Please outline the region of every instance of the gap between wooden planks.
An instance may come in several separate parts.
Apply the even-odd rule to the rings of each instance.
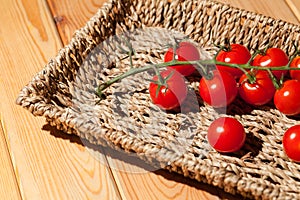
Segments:
[[[166,174],[165,172],[161,171],[154,173],[148,172],[141,168],[118,159],[110,157],[110,153],[107,153],[108,157],[107,158],[110,165],[123,199],[129,199],[207,199],[219,199],[218,196],[227,195],[219,191],[213,192],[209,186],[202,185],[201,188],[204,192],[199,192],[200,188],[196,188],[201,184],[185,179],[181,179],[184,183],[177,181],[179,177],[176,175]],[[218,0],[216,1],[228,3],[236,7],[255,12],[276,18],[285,20],[292,23],[299,23],[299,21],[296,14],[297,8],[291,12],[292,3],[287,4],[284,0],[268,0],[264,1],[258,0],[246,0],[242,1],[238,0]],[[83,8],[74,5],[68,6],[71,2],[71,0],[65,0],[61,1],[55,0],[48,0],[53,14],[57,20],[57,26],[62,38],[63,43],[67,44],[71,37],[74,30],[81,27],[88,18],[78,18],[78,12],[82,12]],[[99,5],[104,1],[99,0],[93,3]],[[296,2],[298,0],[287,0]],[[91,10],[91,13],[97,12]],[[230,197],[231,200],[234,197]],[[227,198],[223,196],[222,198]]]
[[[13,0],[9,1],[0,0],[0,19],[1,23],[0,36],[0,85],[1,99],[0,103],[1,121],[0,139],[1,149],[1,167],[0,196],[4,198],[21,199],[121,199],[110,171],[104,163],[94,159],[89,152],[82,145],[80,139],[57,131],[46,125],[44,119],[32,116],[29,112],[14,103],[21,88],[26,85],[37,72],[41,70],[48,60],[56,55],[62,44],[47,3],[45,0]],[[102,155],[97,158],[106,161]]]

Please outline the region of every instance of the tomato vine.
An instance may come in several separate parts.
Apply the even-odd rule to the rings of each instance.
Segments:
[[[185,61],[181,61],[174,59],[170,61],[156,64],[152,64],[144,66],[145,67],[135,68],[131,67],[128,71],[120,75],[115,77],[110,80],[99,85],[96,90],[96,94],[99,98],[103,98],[103,91],[110,86],[115,83],[121,80],[130,76],[150,70],[154,68],[160,69],[172,66],[178,66],[193,65],[200,73],[200,74],[208,79],[212,78],[210,72],[214,69],[216,65],[220,65],[232,68],[237,68],[242,70],[246,73],[248,73],[247,70],[263,70],[267,71],[284,70],[291,70],[296,71],[300,70],[300,68],[290,67],[290,62],[288,65],[272,67],[252,66],[251,63],[253,60],[253,56],[252,56],[248,63],[242,64],[229,63],[225,62],[217,61],[216,58],[205,60]],[[132,54],[130,54],[129,57],[132,64]],[[258,52],[254,54],[257,55]]]

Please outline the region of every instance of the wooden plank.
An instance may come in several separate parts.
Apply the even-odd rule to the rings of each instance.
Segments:
[[[19,188],[19,186],[13,166],[7,142],[6,143],[6,138],[4,134],[3,127],[0,118],[0,170],[0,178],[1,176],[0,183],[0,195],[1,197],[5,197],[8,199],[17,199],[15,200],[21,199],[21,194]]]
[[[288,5],[293,12],[295,16],[298,20],[299,23],[300,21],[300,1],[298,0],[285,0]]]
[[[0,36],[0,89],[1,95],[0,108],[4,130],[4,134],[9,145],[17,181],[13,181],[19,183],[21,194],[24,199],[119,199],[118,193],[112,178],[110,170],[101,162],[95,159],[86,148],[84,148],[79,139],[75,137],[66,135],[46,125],[44,119],[33,117],[29,112],[22,108],[14,104],[20,89],[27,84],[35,73],[41,70],[43,66],[49,59],[55,55],[62,46],[46,1],[40,0],[14,0],[8,1],[4,0],[0,0],[1,5],[0,10],[0,19],[1,23]],[[11,173],[11,167],[0,169],[4,172]],[[2,138],[1,143],[5,142]]]
[[[263,14],[263,15],[272,17],[276,19],[284,19],[285,21],[290,22],[295,24],[299,24],[299,18],[296,17],[293,13],[290,8],[284,0],[236,0],[216,0],[216,1],[229,4],[235,7],[246,10],[255,12],[259,14]],[[295,2],[297,1],[298,3],[298,0],[294,0]]]
[[[73,35],[74,31],[85,24],[87,20],[93,16],[96,12],[103,4],[107,0],[87,0],[83,1],[79,0],[64,0],[60,1],[56,0],[48,0],[48,3],[55,21],[60,35],[64,44],[68,43]]]

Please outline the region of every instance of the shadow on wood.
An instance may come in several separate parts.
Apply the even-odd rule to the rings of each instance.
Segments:
[[[228,193],[217,187],[212,186],[204,183],[201,183],[197,181],[183,176],[175,173],[171,173],[167,170],[160,168],[154,167],[148,164],[133,153],[127,153],[121,150],[116,150],[110,147],[106,147],[92,144],[87,141],[83,141],[79,136],[67,134],[63,132],[48,124],[43,126],[43,130],[49,131],[52,136],[66,140],[68,140],[72,143],[75,143],[84,146],[105,156],[131,165],[135,166],[144,170],[148,173],[153,173],[166,179],[190,186],[199,190],[205,191],[222,199],[226,199],[235,200],[246,199],[238,194],[234,196]],[[118,170],[117,168],[112,170]],[[106,167],[111,167],[110,165]]]

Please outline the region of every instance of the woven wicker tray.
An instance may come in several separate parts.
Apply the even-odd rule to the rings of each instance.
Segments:
[[[151,103],[147,91],[148,82],[144,79],[150,77],[150,73],[140,74],[117,83],[107,90],[107,98],[96,105],[98,99],[94,92],[98,84],[127,70],[129,66],[128,59],[122,59],[122,54],[117,48],[126,44],[118,35],[130,39],[137,52],[134,62],[136,68],[150,62],[155,63],[162,62],[165,43],[171,41],[174,36],[181,38],[188,37],[200,47],[208,50],[209,54],[214,54],[213,43],[223,43],[226,37],[232,42],[241,43],[252,49],[262,48],[272,42],[273,46],[283,48],[290,56],[293,52],[293,40],[300,41],[300,27],[289,23],[206,0],[175,1],[159,0],[112,0],[105,5],[84,27],[77,31],[69,44],[59,51],[57,56],[48,63],[20,92],[17,103],[30,111],[36,116],[44,116],[50,124],[67,133],[77,135],[93,144],[108,146],[134,153],[151,164],[221,188],[233,194],[237,193],[249,198],[262,199],[296,199],[300,197],[300,165],[290,161],[283,152],[281,139],[285,130],[299,121],[281,114],[270,105],[257,109],[246,105],[238,99],[228,108],[227,114],[235,117],[244,124],[247,135],[246,144],[238,153],[227,155],[216,152],[206,142],[206,131],[211,122],[220,115],[220,111],[204,105],[196,94],[198,78],[191,79],[189,99],[181,112],[169,113],[163,112]]]

